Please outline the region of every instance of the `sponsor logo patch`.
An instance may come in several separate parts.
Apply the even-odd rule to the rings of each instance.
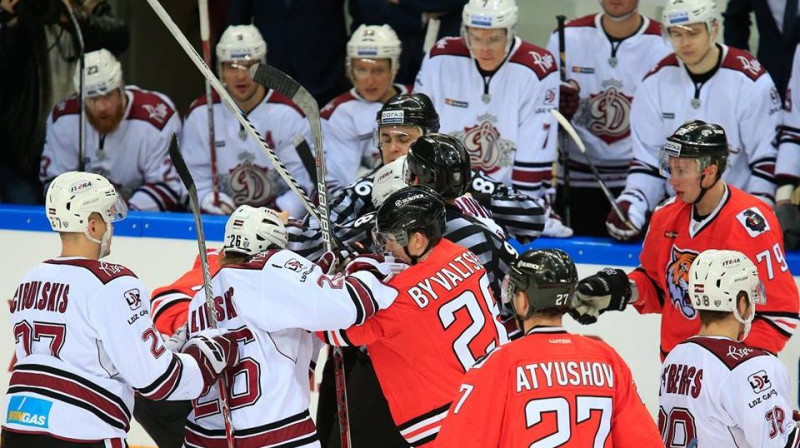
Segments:
[[[445,98],[445,104],[456,107],[468,108],[469,107],[469,103],[465,101],[461,101],[448,98]]]
[[[141,307],[141,295],[138,289],[134,288],[125,292],[124,295],[125,299],[131,310],[135,310]]]
[[[751,207],[739,213],[736,217],[739,222],[744,226],[748,234],[752,237],[756,237],[770,230],[769,224],[759,210],[755,207]]]
[[[761,371],[756,372],[748,377],[748,380],[752,388],[754,393],[760,393],[767,390],[771,388],[771,383],[766,372],[763,370],[759,370]]]
[[[9,401],[7,417],[7,423],[44,428],[49,427],[49,415],[52,405],[52,401],[26,396],[12,396]]]
[[[571,70],[573,73],[592,74],[595,72],[595,69],[591,67],[587,67],[573,66]]]

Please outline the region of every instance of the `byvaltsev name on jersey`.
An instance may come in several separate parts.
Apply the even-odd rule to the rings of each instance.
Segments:
[[[462,282],[481,269],[482,265],[476,256],[471,252],[467,251],[462,255],[456,257],[444,267],[431,276],[408,289],[408,294],[421,309],[427,307],[433,299],[433,302],[439,298],[439,293],[435,290],[437,285],[441,286],[447,292],[451,291],[458,283]]]

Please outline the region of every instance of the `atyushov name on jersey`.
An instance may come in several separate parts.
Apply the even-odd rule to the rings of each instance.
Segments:
[[[550,388],[556,386],[580,386],[614,388],[614,371],[612,366],[603,362],[591,362],[560,361],[556,362],[541,362],[516,366],[516,392],[528,391],[542,387]]]

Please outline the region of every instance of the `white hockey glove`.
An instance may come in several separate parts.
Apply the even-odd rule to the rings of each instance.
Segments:
[[[405,263],[395,261],[394,257],[384,257],[383,255],[371,254],[360,254],[346,264],[344,271],[345,275],[351,275],[357,272],[363,271],[367,271],[374,275],[381,282],[387,282],[395,275],[408,267]]]
[[[219,205],[214,205],[214,196],[213,191],[205,195],[205,197],[200,201],[200,205],[202,213],[218,215],[230,215],[236,208],[233,199],[224,193],[219,191]]]
[[[184,325],[178,328],[172,336],[167,339],[164,343],[167,349],[173,352],[180,353],[186,343],[188,336],[188,324],[184,324]]]
[[[633,225],[634,229],[631,229],[617,214],[612,208],[608,214],[606,220],[606,225],[609,235],[620,241],[627,241],[636,239],[642,236],[642,230],[645,225],[649,211],[648,203],[646,199],[640,192],[636,191],[626,190],[621,193],[616,202],[620,210],[628,221]]]
[[[235,366],[238,362],[238,343],[231,332],[224,332],[218,329],[206,329],[188,339],[182,351],[191,356],[196,360],[201,372],[204,382],[207,386],[213,384],[222,372],[228,368]]]
[[[546,216],[547,216],[544,229],[542,233],[542,236],[553,238],[567,238],[572,237],[574,233],[573,229],[565,225],[560,217],[549,205],[546,212]]]
[[[580,281],[572,300],[572,309],[569,313],[575,320],[584,325],[595,323],[599,315],[608,310],[623,311],[628,304],[634,302],[637,295],[626,273],[620,269],[606,268]]]

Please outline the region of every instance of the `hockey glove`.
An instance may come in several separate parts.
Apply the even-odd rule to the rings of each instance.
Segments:
[[[646,199],[642,194],[637,191],[630,191],[626,190],[621,193],[616,202],[625,219],[617,215],[616,211],[612,208],[606,218],[606,225],[609,235],[620,241],[628,241],[640,238],[647,219],[648,211],[648,204]],[[630,222],[634,228],[630,228],[626,221]]]
[[[219,192],[219,205],[214,205],[214,195],[212,191],[204,196],[200,203],[201,213],[219,215],[230,215],[236,208],[233,200],[229,196],[222,192]]]
[[[632,290],[630,282],[626,273],[620,269],[606,268],[580,281],[572,301],[573,309],[569,312],[573,318],[584,325],[596,322],[599,315],[608,310],[622,311],[631,302]]]
[[[212,384],[225,369],[232,367],[238,363],[238,344],[232,333],[228,332],[223,333],[220,329],[207,329],[189,338],[183,348],[183,352],[191,356],[196,360],[201,372],[204,382],[207,386]]]
[[[560,84],[559,95],[559,112],[569,120],[571,120],[579,108],[580,100],[579,94],[580,88],[577,82],[573,80],[569,80]]]
[[[786,250],[794,250],[800,248],[800,210],[796,204],[789,202],[775,206],[775,211],[784,234],[784,242]]]
[[[554,238],[568,238],[573,236],[574,231],[563,223],[562,218],[553,210],[552,206],[548,205],[546,211],[546,219],[544,228],[542,232],[542,236]]]
[[[173,334],[173,335],[164,342],[167,349],[173,352],[177,353],[181,352],[183,348],[186,343],[188,336],[188,326],[189,325],[185,324],[178,328]]]

